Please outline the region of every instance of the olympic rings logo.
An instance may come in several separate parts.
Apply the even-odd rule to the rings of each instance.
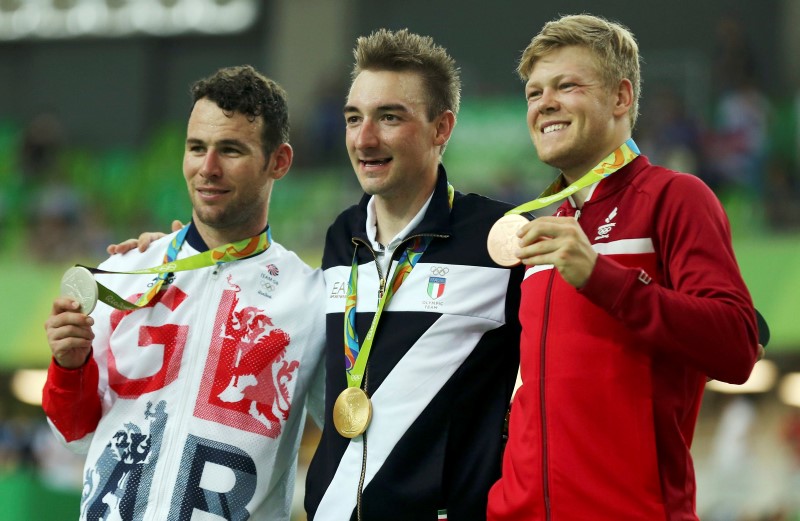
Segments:
[[[444,276],[448,274],[449,272],[449,268],[445,267],[437,266],[433,266],[429,269],[432,275],[440,276]]]

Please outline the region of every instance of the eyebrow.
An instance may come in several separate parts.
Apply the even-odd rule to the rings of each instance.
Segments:
[[[409,112],[408,108],[402,104],[387,104],[385,105],[378,106],[376,110],[379,112]],[[355,106],[351,105],[345,105],[343,109],[343,113],[360,112],[362,111]]]
[[[213,143],[214,146],[218,147],[225,146],[229,146],[246,147],[246,145],[243,141],[235,139],[223,139]],[[186,145],[203,145],[208,144],[206,141],[198,138],[190,138],[192,137],[186,139]]]
[[[547,83],[558,83],[562,81],[571,75],[571,73],[559,73],[543,80],[541,79],[534,80],[530,79],[524,84],[526,89],[531,86],[536,86]]]

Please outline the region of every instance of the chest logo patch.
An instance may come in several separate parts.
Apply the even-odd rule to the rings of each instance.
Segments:
[[[598,227],[597,231],[597,235],[594,240],[608,239],[611,232],[616,223],[613,221],[617,215],[617,207],[615,207],[610,213],[603,223]]]
[[[431,299],[435,300],[441,297],[444,293],[446,284],[446,280],[445,276],[450,272],[449,268],[445,266],[432,265],[430,269],[431,276],[429,276],[427,288],[427,294]]]

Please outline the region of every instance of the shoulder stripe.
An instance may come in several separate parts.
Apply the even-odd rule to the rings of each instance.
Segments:
[[[385,311],[407,312],[428,312],[472,316],[495,321],[499,326],[505,323],[505,299],[511,273],[509,269],[448,264],[419,262],[391,300]],[[327,295],[326,314],[343,313],[349,278],[350,267],[338,266],[324,270]],[[378,287],[374,262],[359,266],[359,291],[357,307],[358,312],[376,312]]]
[[[550,270],[555,267],[551,264],[545,265],[535,265],[530,267],[526,269],[523,280],[528,278],[530,276],[535,274],[539,272]]]
[[[597,253],[606,255],[621,254],[643,254],[655,252],[652,240],[651,238],[640,238],[636,239],[627,239],[603,243],[596,243],[591,246]]]

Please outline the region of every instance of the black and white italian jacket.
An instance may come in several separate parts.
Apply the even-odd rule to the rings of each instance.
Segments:
[[[327,234],[322,266],[327,290],[325,368],[326,372],[325,425],[319,446],[308,470],[305,505],[310,520],[356,520],[356,505],[360,498],[362,521],[448,519],[452,521],[485,519],[487,493],[500,474],[503,423],[516,378],[519,360],[519,289],[523,272],[521,267],[510,269],[497,266],[487,254],[486,241],[490,227],[512,206],[474,194],[455,193],[452,210],[448,204],[447,177],[441,165],[436,187],[423,220],[396,250],[388,273],[382,273],[366,233],[368,195],[338,216]],[[334,400],[347,386],[344,351],[344,313],[348,282],[357,243],[358,291],[356,330],[363,341],[377,308],[381,279],[388,283],[408,242],[418,235],[433,235],[433,240],[381,315],[362,385],[372,402],[373,416],[366,434],[349,440],[338,434],[332,422]]]

